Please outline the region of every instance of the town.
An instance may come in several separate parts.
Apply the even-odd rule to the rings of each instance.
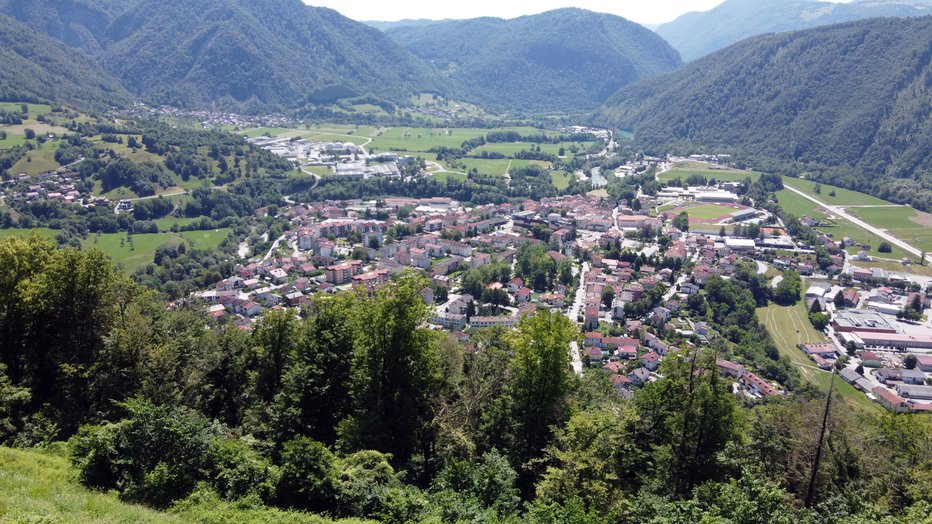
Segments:
[[[583,195],[552,197],[509,204],[466,206],[450,198],[395,198],[299,203],[278,209],[277,219],[289,224],[274,253],[239,263],[233,275],[194,295],[216,319],[249,329],[266,310],[292,308],[298,315],[315,294],[352,290],[371,294],[401,271],[417,271],[429,279],[421,297],[433,310],[429,325],[468,343],[474,330],[484,328],[512,329],[522,317],[542,308],[563,313],[580,325],[584,339],[570,349],[577,373],[586,367],[603,369],[623,397],[647,381],[657,380],[660,362],[669,354],[713,344],[724,335],[700,317],[692,303],[713,279],[731,279],[749,270],[775,290],[789,273],[805,277],[805,310],[827,319],[816,327],[819,337],[793,345],[808,361],[802,372],[829,374],[833,370],[868,398],[893,411],[932,411],[932,328],[927,317],[929,281],[903,273],[853,266],[848,260],[870,258],[843,254],[843,244],[820,232],[816,244],[792,236],[779,218],[748,201],[742,182],[704,181],[702,185],[685,187],[673,182],[653,195],[640,194],[630,201],[617,201],[599,188]],[[735,361],[718,359],[719,372],[734,381],[734,390],[750,399],[787,394],[787,388],[750,359]],[[672,160],[620,167],[615,176],[646,167],[662,173]]]

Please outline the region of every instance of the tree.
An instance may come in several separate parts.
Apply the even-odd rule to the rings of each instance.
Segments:
[[[912,354],[908,354],[904,359],[904,365],[905,369],[915,369],[918,363],[918,360],[916,356]]]
[[[313,303],[314,314],[305,321],[296,334],[296,345],[294,363],[283,376],[281,392],[275,397],[271,417],[275,441],[280,443],[300,435],[306,436],[328,443],[336,442],[338,422],[350,415],[352,407],[350,393],[352,359],[346,354],[352,351],[355,333],[352,319],[359,311],[354,303],[356,296],[352,294],[345,294],[332,298],[321,298]]]
[[[31,396],[28,388],[18,387],[11,383],[9,378],[6,373],[6,366],[0,363],[0,443],[3,443],[8,436],[12,435],[20,424],[20,420],[23,413],[21,411],[29,401]]]
[[[890,244],[886,241],[881,241],[878,247],[878,252],[883,253],[890,253],[892,252],[892,248]]]
[[[821,301],[818,299],[814,299],[809,311],[811,313],[821,313],[822,311]]]
[[[611,406],[594,411],[585,411],[574,414],[563,428],[556,430],[553,444],[546,450],[552,464],[543,475],[536,487],[537,498],[543,503],[567,503],[574,500],[581,500],[587,509],[595,510],[606,520],[611,520],[610,516],[619,514],[626,504],[624,492],[639,484],[639,468],[643,465],[644,453],[637,445],[636,425],[637,416],[631,408]]]
[[[820,312],[816,313],[809,313],[809,319],[811,323],[816,330],[821,331],[825,329],[828,324],[830,320],[829,316],[827,314]]]
[[[783,278],[778,284],[774,291],[774,300],[780,304],[785,305],[790,305],[795,304],[799,300],[801,292],[801,277],[794,271],[788,271],[784,273]]]
[[[428,284],[423,277],[407,272],[381,288],[367,305],[367,318],[357,318],[356,348],[353,366],[352,395],[354,406],[354,416],[341,425],[341,436],[349,447],[357,449],[374,449],[390,453],[397,464],[406,464],[414,453],[430,453],[428,423],[433,417],[431,402],[439,386],[437,340],[434,333],[422,327],[428,317],[428,310],[419,292]]]
[[[657,447],[654,456],[663,458],[660,467],[663,484],[681,496],[691,492],[694,487],[721,474],[721,469],[718,464],[719,454],[729,443],[736,442],[738,434],[735,398],[731,391],[731,381],[719,378],[716,362],[718,350],[714,347],[685,353],[681,352],[667,355],[660,366],[664,379],[646,384],[634,399],[643,424],[652,429],[647,437],[649,444]]]
[[[821,194],[822,187],[820,183],[815,183],[813,187],[813,192],[816,194]]]
[[[686,211],[682,211],[674,218],[671,225],[681,231],[685,232],[689,230],[689,217]]]
[[[614,300],[615,296],[615,289],[611,286],[605,286],[602,292],[601,299],[602,303],[606,309],[610,309]]]
[[[281,472],[276,488],[276,497],[279,504],[285,507],[291,507],[320,512],[328,510],[333,506],[336,493],[337,468],[335,456],[321,443],[306,437],[299,437],[286,443],[283,450]]]
[[[514,400],[512,414],[513,463],[521,465],[523,490],[528,490],[540,465],[531,461],[540,457],[551,438],[553,426],[563,421],[567,413],[566,398],[571,386],[569,343],[579,338],[579,328],[564,315],[544,310],[523,318],[518,324],[515,330],[506,334],[505,339],[514,356],[512,363],[512,396]]]
[[[836,192],[833,188],[828,194],[829,197],[834,197],[836,196]]]
[[[25,138],[28,140],[32,140],[36,138],[36,133],[33,129],[29,128],[25,128],[24,131]]]
[[[861,375],[865,374],[864,373],[864,365],[859,363],[857,367],[855,368],[855,372]]]
[[[834,297],[833,300],[835,307],[840,309],[844,307],[845,299],[843,290],[839,290]]]

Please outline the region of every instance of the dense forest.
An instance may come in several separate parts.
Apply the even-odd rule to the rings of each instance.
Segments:
[[[576,111],[594,108],[604,101],[621,86],[653,74],[672,70],[681,64],[678,54],[657,35],[639,25],[616,16],[575,9],[560,9],[539,14],[507,20],[492,18],[442,22],[421,26],[397,27],[386,31],[390,37],[422,59],[432,64],[449,78],[464,99],[499,110]]]
[[[45,33],[94,56],[99,63],[135,95],[153,102],[185,106],[205,106],[215,102],[244,109],[265,110],[300,107],[308,103],[329,103],[338,99],[367,93],[398,102],[414,93],[441,88],[442,82],[438,75],[375,29],[349,19],[332,10],[308,6],[297,0],[271,0],[260,2],[233,0],[200,0],[185,2],[80,0],[76,2],[1,2],[0,8],[37,31]]]
[[[670,22],[660,25],[655,31],[679,52],[685,61],[691,61],[724,48],[743,39],[763,34],[799,30],[832,24],[877,17],[908,17],[932,14],[929,3],[923,0],[859,0],[847,2],[832,2],[820,0],[727,0],[708,11],[687,13]]]
[[[0,100],[61,103],[91,109],[105,109],[111,106],[126,106],[132,98],[120,85],[91,59],[61,43],[29,28],[9,17],[0,14]]]
[[[814,178],[926,210],[932,206],[932,186],[928,180],[932,167],[929,79],[932,74],[932,17],[909,19],[877,19],[751,39],[692,63],[675,72],[645,80],[622,89],[595,115],[598,121],[634,131],[636,141],[657,154],[706,152],[732,153],[745,164],[758,169],[795,176],[808,171]]]
[[[429,313],[419,294],[428,281],[405,273],[372,296],[350,292],[317,299],[299,320],[290,312],[269,312],[251,332],[211,320],[193,304],[166,307],[114,269],[100,251],[61,249],[34,236],[0,241],[0,444],[29,448],[65,440],[80,482],[95,489],[116,490],[122,499],[162,509],[193,500],[244,501],[247,507],[265,506],[394,522],[800,522],[922,522],[931,512],[932,430],[926,417],[830,410],[820,466],[813,465],[826,402],[796,395],[752,405],[739,401],[714,363],[722,348],[717,345],[670,354],[662,363],[662,376],[624,401],[600,370],[577,375],[569,369],[568,343],[582,336],[565,316],[544,311],[524,318],[515,331],[479,330],[466,344],[422,327]],[[736,298],[724,280],[706,297],[710,318],[739,323],[721,302]]]

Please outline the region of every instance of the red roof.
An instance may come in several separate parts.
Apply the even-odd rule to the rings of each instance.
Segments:
[[[641,360],[646,363],[652,363],[657,362],[662,358],[658,353],[651,351],[641,357]]]

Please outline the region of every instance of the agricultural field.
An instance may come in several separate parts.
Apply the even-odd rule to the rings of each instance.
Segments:
[[[830,216],[811,201],[787,189],[783,189],[776,194],[779,204],[785,211],[798,217],[805,215],[815,218],[823,219],[827,224],[816,228],[827,234],[831,234],[833,239],[839,241],[848,236],[858,245],[863,244],[870,245],[872,250],[868,253],[872,256],[879,256],[897,260],[910,255],[893,244],[891,253],[880,253],[876,251],[882,239],[876,235],[872,234],[847,220]],[[888,211],[899,208],[884,208],[848,208],[849,212],[861,211],[869,209],[883,210]],[[847,248],[848,253],[855,254],[861,249],[857,245]],[[827,192],[823,187],[823,193]],[[866,218],[866,222],[871,223]]]
[[[781,306],[774,304],[757,310],[758,319],[764,324],[774,340],[781,356],[786,356],[798,369],[803,378],[823,391],[827,391],[831,377],[829,373],[818,368],[796,345],[801,343],[826,341],[825,336],[814,329],[808,319],[808,313],[805,307],[805,302],[801,301],[793,306]],[[836,376],[834,386],[835,390],[847,406],[860,411],[876,413],[883,409],[852,386]]]
[[[16,174],[24,173],[28,175],[34,175],[47,172],[52,171],[62,166],[55,159],[55,153],[60,145],[56,142],[48,142],[37,147],[37,149],[30,151],[9,169],[9,172]]]
[[[448,164],[447,169],[454,171],[462,170],[469,171],[476,169],[479,174],[502,176],[507,173],[510,169],[517,169],[531,165],[535,165],[546,168],[550,165],[548,162],[532,160],[490,159],[463,158],[456,161],[456,167]]]
[[[920,212],[908,206],[901,206],[897,207],[853,207],[845,210],[871,225],[885,230],[896,237],[919,249],[932,252],[932,215]]]
[[[434,147],[442,147],[459,148],[465,140],[484,136],[493,131],[514,131],[524,134],[538,134],[548,132],[530,127],[513,127],[498,129],[457,128],[412,128],[399,127],[380,130],[374,138],[370,148],[375,151],[404,150],[411,152],[426,151]]]
[[[467,175],[461,173],[451,172],[437,172],[431,175],[435,179],[442,182],[446,182],[448,180],[455,180],[461,182],[467,181]]]
[[[51,106],[47,104],[34,104],[30,103],[28,104],[24,104],[28,106],[28,119],[35,120],[39,114],[47,114],[51,112]],[[20,113],[23,103],[11,102],[0,102],[0,110],[8,112]]]
[[[890,202],[862,193],[824,184],[821,185],[820,193],[815,192],[816,182],[799,178],[783,177],[784,185],[789,186],[812,196],[830,205],[848,206],[849,205],[890,205]],[[836,193],[834,197],[828,194],[832,192]]]
[[[123,233],[101,234],[91,234],[83,242],[84,248],[96,248],[100,249],[109,255],[115,264],[120,264],[126,272],[132,273],[137,269],[152,262],[156,249],[161,245],[183,239],[190,241],[196,249],[215,249],[230,233],[232,229],[224,228],[215,230],[172,233],[138,234],[132,236],[132,242],[127,241],[127,235]]]

